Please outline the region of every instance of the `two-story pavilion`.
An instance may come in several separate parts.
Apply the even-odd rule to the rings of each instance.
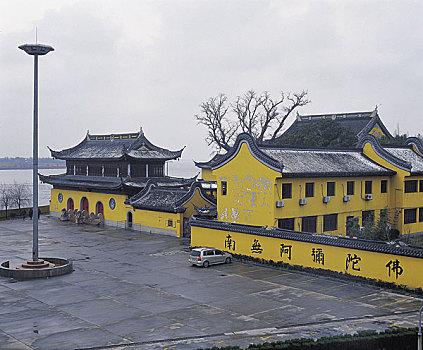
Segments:
[[[299,231],[347,235],[346,222],[353,218],[359,218],[360,226],[369,217],[377,218],[382,210],[387,209],[390,214],[392,226],[403,234],[423,231],[423,146],[417,138],[408,139],[407,144],[400,147],[382,147],[373,135],[363,136],[356,149],[345,150],[321,149],[296,149],[273,146],[259,146],[249,134],[240,134],[230,151],[203,163],[196,163],[202,170],[202,179],[217,182],[217,207],[219,221],[253,225],[275,227]]]
[[[131,198],[144,190],[149,184],[154,183],[154,187],[160,188],[162,193],[172,193],[177,190],[187,193],[195,192],[192,186],[197,177],[186,179],[167,176],[167,162],[181,158],[183,149],[172,151],[156,146],[145,137],[141,129],[139,133],[132,133],[101,135],[92,135],[88,133],[81,143],[71,148],[60,151],[50,150],[53,157],[66,160],[66,174],[61,175],[45,176],[40,175],[41,181],[52,185],[50,209],[52,213],[60,214],[63,209],[70,210],[77,209],[88,213],[103,214],[106,224],[110,225],[137,228],[148,231],[179,236],[183,234],[187,219],[194,207],[213,206],[213,200],[210,201],[201,186],[194,189],[202,194],[191,197],[180,205],[178,211],[156,208],[153,202],[141,208],[133,206]]]

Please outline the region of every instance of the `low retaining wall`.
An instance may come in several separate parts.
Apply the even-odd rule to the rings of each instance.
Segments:
[[[27,207],[19,209],[17,208],[9,209],[7,211],[7,219],[20,218],[22,218],[21,211],[25,209],[26,214],[26,218],[29,218],[28,214],[30,209],[32,209],[32,207]],[[41,214],[48,214],[49,212],[49,205],[44,205],[46,206],[39,206]],[[6,219],[6,210],[0,210],[0,219]]]
[[[320,269],[390,283],[412,289],[423,288],[423,248],[404,246],[393,244],[326,235],[291,231],[273,228],[269,229],[260,227],[191,218],[191,246],[209,246],[218,248],[235,254],[307,268]]]
[[[45,257],[39,259],[41,259],[49,262],[53,264],[58,264],[58,266],[51,268],[35,270],[37,269],[22,269],[10,268],[9,261],[3,262],[0,266],[0,276],[18,279],[19,280],[23,280],[39,278],[53,277],[70,273],[73,269],[73,265],[72,261],[66,259],[60,258],[43,258]]]

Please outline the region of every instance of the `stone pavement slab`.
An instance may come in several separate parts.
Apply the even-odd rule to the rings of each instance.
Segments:
[[[74,273],[47,279],[24,281],[0,278],[0,349],[38,349],[42,350],[103,348],[152,350],[169,348],[173,350],[232,345],[246,346],[250,343],[280,340],[296,337],[315,337],[357,332],[364,329],[382,330],[390,327],[413,326],[417,325],[417,311],[423,302],[422,298],[416,295],[399,293],[371,286],[300,272],[241,262],[204,268],[192,267],[187,261],[190,240],[119,229],[81,226],[60,222],[54,218],[42,216],[40,222],[40,256],[69,257],[74,263]],[[0,221],[0,256],[5,260],[26,260],[31,256],[32,224],[30,220]]]

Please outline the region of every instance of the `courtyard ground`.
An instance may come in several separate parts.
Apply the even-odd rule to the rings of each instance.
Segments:
[[[418,310],[423,303],[419,296],[394,292],[372,286],[305,273],[280,269],[249,263],[235,261],[231,264],[212,266],[206,269],[190,266],[187,262],[190,240],[118,229],[91,227],[59,222],[57,218],[42,216],[40,222],[40,257],[69,257],[73,262],[75,271],[69,275],[39,280],[21,281],[0,277],[0,349],[143,349],[148,350],[163,349],[191,349],[231,345],[247,346],[251,343],[267,342],[299,337],[316,337],[358,332],[365,329],[382,330],[391,327],[415,327],[418,321]],[[32,221],[13,220],[0,222],[0,261],[21,262],[31,257]]]

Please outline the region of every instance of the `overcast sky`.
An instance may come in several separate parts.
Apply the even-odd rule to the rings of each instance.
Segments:
[[[17,48],[19,44],[35,42],[35,27],[38,27],[38,42],[54,46],[55,51],[39,59],[39,80],[40,156],[50,156],[46,146],[59,150],[74,146],[82,140],[89,129],[91,134],[129,132],[137,132],[141,125],[147,137],[156,145],[175,150],[187,145],[182,160],[207,160],[213,150],[205,143],[206,130],[195,122],[194,115],[199,113],[199,103],[222,92],[232,99],[250,89],[260,92],[267,90],[276,95],[281,91],[308,90],[312,103],[299,110],[300,114],[336,113],[373,110],[378,104],[380,115],[392,133],[399,122],[400,132],[423,133],[423,38],[423,1],[262,1],[233,0],[193,1],[99,1],[34,1],[0,0],[0,156],[32,156],[32,89],[33,59]]]

